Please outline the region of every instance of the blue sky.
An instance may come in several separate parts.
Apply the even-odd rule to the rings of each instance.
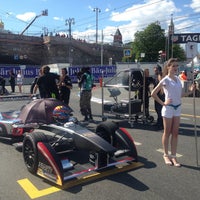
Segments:
[[[96,13],[92,10],[97,7],[101,12],[98,13],[98,20],[99,40],[101,40],[101,30],[103,30],[104,42],[108,42],[113,40],[112,35],[115,34],[116,29],[119,28],[122,34],[124,43],[133,41],[135,32],[142,30],[151,23],[158,21],[163,29],[167,29],[172,13],[175,26],[175,33],[185,33],[194,32],[192,33],[200,32],[200,0],[147,0],[143,1],[139,0],[90,0],[74,0],[72,1],[62,0],[0,0],[0,18],[4,23],[4,29],[9,30],[14,33],[21,33],[27,25],[32,21],[36,15],[40,15],[43,10],[48,9],[48,16],[42,16],[36,19],[32,26],[23,34],[39,36],[46,30],[54,34],[58,32],[68,33],[69,26],[65,24],[65,21],[70,18],[74,18],[76,23],[72,25],[72,34],[74,38],[84,39],[90,42],[95,42],[96,24],[97,19],[96,17]]]

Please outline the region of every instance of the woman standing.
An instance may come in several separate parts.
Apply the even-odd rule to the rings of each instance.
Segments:
[[[70,105],[69,104],[70,95],[72,87],[72,83],[70,77],[68,76],[68,72],[66,68],[62,68],[61,71],[60,81],[58,85],[59,87],[61,101],[63,101],[66,105]]]
[[[19,89],[19,93],[22,93],[23,77],[21,73],[21,70],[19,70],[17,74],[17,84]]]
[[[162,115],[163,119],[164,131],[162,138],[162,143],[164,151],[163,157],[166,165],[173,165],[177,167],[180,167],[181,165],[177,160],[176,156],[178,139],[178,135],[180,120],[181,111],[181,107],[182,87],[181,82],[176,74],[177,74],[178,70],[178,66],[177,59],[173,58],[170,58],[164,68],[163,73],[163,78],[153,90],[151,94],[154,99],[160,104],[163,106],[162,109]],[[162,88],[164,91],[165,96],[165,100],[163,101],[158,97],[158,93]],[[171,149],[171,155],[168,154],[169,143],[169,139],[170,139]],[[190,90],[192,91],[196,88],[193,84]],[[189,94],[184,94],[187,95]]]

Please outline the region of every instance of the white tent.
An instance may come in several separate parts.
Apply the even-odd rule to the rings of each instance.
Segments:
[[[200,67],[200,55],[198,55],[193,58],[193,61],[191,61],[187,64],[187,67],[192,67],[192,64],[193,64],[194,67],[194,69],[195,67]],[[193,62],[193,63],[192,63]]]

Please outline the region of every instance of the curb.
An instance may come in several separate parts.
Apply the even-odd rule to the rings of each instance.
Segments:
[[[30,94],[25,94],[23,95],[14,95],[4,96],[0,96],[0,102],[5,101],[13,101],[16,100],[14,101],[19,100],[31,100],[31,98]]]

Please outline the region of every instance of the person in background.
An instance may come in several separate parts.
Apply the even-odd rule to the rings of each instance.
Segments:
[[[31,94],[33,94],[35,86],[36,86],[37,81],[40,76],[42,76],[42,68],[39,69],[39,74],[36,76],[31,84],[30,91]],[[37,90],[37,89],[36,87],[35,91],[36,89],[35,94]],[[39,89],[39,91],[40,91],[40,90]]]
[[[80,108],[81,114],[85,117],[84,120],[84,121],[93,120],[91,108],[91,103],[92,91],[94,79],[90,71],[90,68],[88,67],[84,67],[82,70],[82,75],[78,83],[80,87]]]
[[[3,76],[0,75],[0,84],[1,88],[0,93],[2,95],[4,95],[6,91],[5,89],[5,85],[6,81]]]
[[[187,76],[186,71],[182,71],[179,76],[180,80],[183,81],[187,81]]]
[[[142,101],[142,103],[144,103],[143,107],[145,112],[145,115],[148,119],[149,115],[149,98],[151,93],[150,92],[150,84],[153,83],[153,78],[149,76],[149,69],[145,69],[144,72],[144,79],[145,85],[144,83],[144,88],[142,87],[140,87],[138,94],[139,99],[143,100]],[[143,90],[144,92],[144,97],[143,94]]]
[[[69,104],[70,95],[72,87],[72,83],[70,77],[69,78],[67,70],[66,68],[62,68],[61,71],[60,81],[58,85],[60,93],[60,100],[64,102],[66,105],[70,105]]]
[[[194,73],[197,75],[194,76],[194,80],[198,82],[200,82],[200,70],[198,70]]]
[[[38,87],[39,89],[39,90],[41,98],[53,98],[60,99],[59,95],[59,91],[57,86],[57,82],[60,80],[60,76],[54,73],[51,73],[50,71],[50,67],[48,66],[43,66],[42,69],[42,74],[38,79],[36,84],[34,88],[33,94],[35,94],[37,90]]]
[[[9,71],[9,80],[11,88],[11,92],[14,93],[15,91],[15,86],[16,82],[15,84],[15,78],[16,76],[12,69]]]
[[[17,74],[17,85],[19,89],[19,93],[22,93],[23,77],[21,73],[21,70],[19,70]]]
[[[155,110],[157,114],[157,121],[155,125],[159,130],[162,129],[163,129],[163,119],[161,114],[162,106],[162,105],[157,102],[158,101],[154,100],[154,104]],[[154,82],[153,81],[154,89],[158,84],[162,78],[162,68],[160,66],[156,66],[155,68],[154,66],[154,78],[153,76]],[[162,88],[157,94],[159,98],[163,101],[164,101],[165,97],[163,90]]]
[[[151,94],[151,95],[157,102],[163,106],[162,109],[162,113],[164,129],[164,132],[162,136],[162,142],[164,153],[163,157],[166,165],[180,167],[181,165],[177,160],[176,156],[177,150],[178,136],[178,132],[180,123],[181,107],[182,87],[181,82],[177,75],[176,75],[178,71],[178,66],[177,59],[173,58],[170,58],[167,62],[164,68],[163,73],[163,77],[158,84],[153,90]],[[163,102],[163,100],[159,98],[158,93],[161,89],[163,89],[165,95],[165,99]],[[194,84],[189,88],[192,92],[196,89]],[[169,144],[171,144],[171,155],[169,155]],[[184,94],[185,96],[189,95],[190,92],[188,94]]]

